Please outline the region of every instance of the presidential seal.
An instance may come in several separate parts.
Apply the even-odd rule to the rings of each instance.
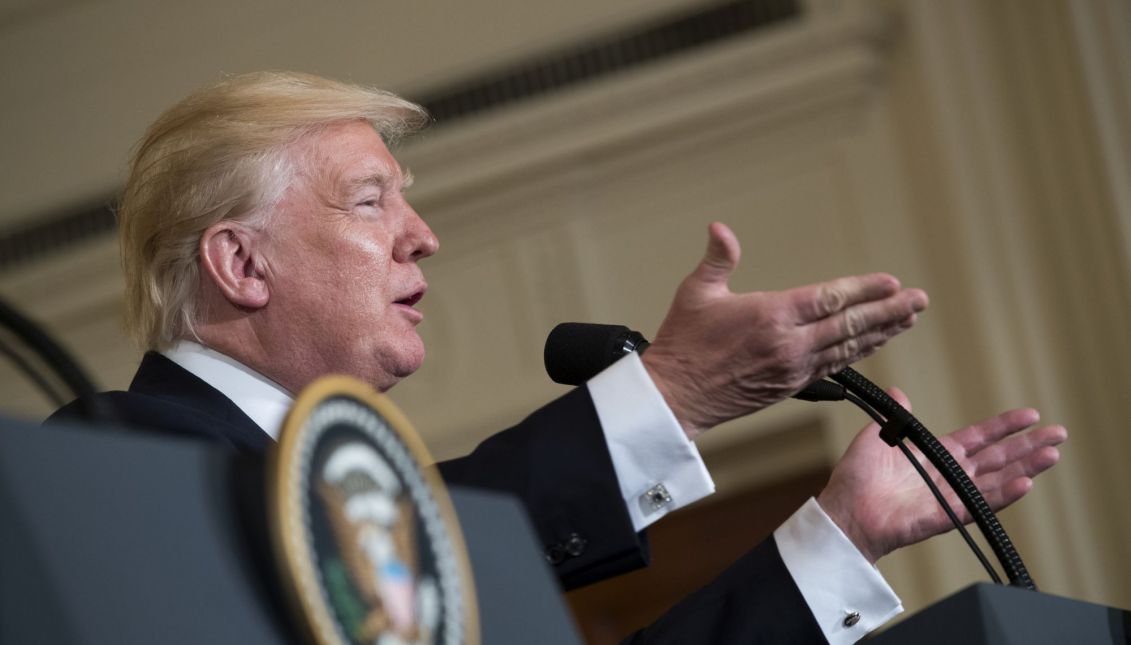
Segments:
[[[479,635],[473,583],[460,530],[444,486],[434,468],[425,447],[404,417],[387,398],[353,378],[334,376],[316,381],[299,397],[289,415],[277,446],[269,456],[268,493],[273,545],[294,606],[313,640],[321,644],[430,645],[478,645]]]

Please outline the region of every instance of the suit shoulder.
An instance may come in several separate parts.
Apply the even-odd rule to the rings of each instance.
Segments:
[[[60,408],[44,421],[44,425],[68,423],[89,423],[88,410],[95,406],[107,415],[109,423],[157,434],[196,437],[233,445],[232,434],[227,428],[228,424],[206,412],[177,401],[155,395],[130,391],[111,391],[77,399]]]

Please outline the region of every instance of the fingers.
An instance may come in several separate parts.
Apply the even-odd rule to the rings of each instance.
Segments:
[[[1060,460],[1060,451],[1055,447],[1067,439],[1067,431],[1061,426],[1046,426],[1022,436],[1012,437],[1003,445],[985,449],[978,456],[979,462],[969,469],[971,478],[991,508],[996,511],[1006,507],[1020,499],[1032,489],[1034,478],[1054,466]],[[960,504],[955,496],[949,490],[947,496],[953,508],[958,509]],[[992,461],[980,461],[992,457]]]
[[[1002,470],[986,475],[974,477],[974,482],[992,510],[996,512],[1018,501],[1033,488],[1035,477],[1052,467],[1059,461],[1059,451],[1054,446],[1045,446],[1012,463]],[[946,497],[952,508],[968,523],[971,519],[954,493],[948,490]]]
[[[1033,480],[1028,477],[1022,477],[1008,481],[1005,485],[997,487],[983,495],[987,503],[994,512],[998,511],[1012,504],[1020,499],[1032,489],[1033,485]]]
[[[817,321],[843,311],[847,308],[860,303],[887,299],[900,291],[900,282],[889,274],[877,273],[866,275],[841,278],[822,283],[801,287],[788,292],[795,310],[798,314],[798,323],[803,324]]]
[[[983,485],[989,490],[1002,487],[1009,482],[1019,478],[1034,478],[1060,461],[1060,450],[1054,446],[1044,446],[1010,463],[1000,470],[993,472],[976,476],[975,480],[979,485]]]
[[[1019,477],[1008,481],[1003,485],[995,485],[982,491],[984,499],[989,507],[995,512],[1007,507],[1025,496],[1033,487],[1033,479],[1028,477]],[[964,525],[973,522],[973,518],[956,494],[949,490],[945,490],[944,495],[948,505]],[[940,508],[940,521],[946,522],[942,517]]]
[[[954,432],[946,436],[944,441],[952,451],[961,457],[973,457],[981,451],[1008,436],[1025,429],[1039,421],[1039,413],[1035,410],[1027,408],[1008,411]]]
[[[703,258],[692,275],[700,281],[708,284],[726,286],[730,275],[738,265],[741,253],[740,246],[736,236],[729,227],[719,222],[714,222],[708,228],[709,237],[707,249]]]
[[[1041,452],[1043,448],[1057,446],[1067,439],[1067,430],[1061,426],[1046,426],[1024,434],[1013,436],[981,450],[970,459],[971,474],[992,473],[1006,468],[1014,464],[1020,464],[1024,466],[1022,474],[1032,476],[1041,471],[1034,472],[1028,469],[1043,462],[1039,460],[1035,462],[1028,461],[1030,456]],[[1044,453],[1049,456],[1059,456],[1052,453]],[[1056,462],[1054,458],[1046,467]]]
[[[873,353],[892,338],[913,326],[917,320],[916,314],[912,314],[898,322],[854,336],[842,339],[818,352],[815,358],[815,364],[819,366],[825,366],[828,373],[833,373]]]
[[[834,314],[812,322],[813,342],[821,349],[869,334],[882,332],[881,336],[885,339],[891,338],[914,324],[914,316],[925,309],[927,304],[926,293],[916,289],[909,289],[880,300],[858,303]]]

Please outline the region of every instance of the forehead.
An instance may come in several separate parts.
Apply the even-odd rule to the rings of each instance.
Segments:
[[[351,121],[330,125],[310,136],[304,147],[304,155],[308,162],[308,170],[314,179],[325,187],[346,188],[355,184],[398,179],[403,175],[401,168],[381,138],[369,123],[362,121]]]

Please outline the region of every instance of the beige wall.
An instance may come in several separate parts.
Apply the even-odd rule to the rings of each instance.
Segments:
[[[424,305],[430,357],[421,373],[392,392],[439,456],[451,456],[560,391],[540,373],[543,333],[564,318],[617,321],[654,333],[674,286],[700,255],[707,221],[730,222],[744,243],[735,289],[780,288],[847,273],[886,269],[932,293],[932,307],[919,326],[860,367],[881,384],[899,384],[912,396],[920,417],[939,433],[1012,406],[1033,405],[1074,432],[1061,466],[1003,518],[1039,584],[1051,592],[1130,608],[1131,477],[1122,463],[1131,453],[1121,401],[1130,361],[1131,145],[1131,10],[1118,0],[1062,1],[901,0],[858,2],[812,1],[805,20],[430,133],[403,148],[401,157],[419,179],[411,195],[443,241],[443,252],[424,265],[432,287]],[[381,41],[291,50],[302,19],[235,15],[208,55],[189,61],[168,47],[131,76],[122,67],[144,50],[134,42],[92,61],[77,91],[99,108],[82,129],[83,105],[59,105],[58,65],[35,61],[35,38],[50,32],[57,48],[70,36],[94,49],[100,33],[116,42],[147,30],[122,18],[135,5],[75,3],[7,28],[0,58],[12,73],[12,53],[34,62],[17,80],[30,91],[3,106],[4,168],[0,213],[13,218],[112,190],[127,147],[158,108],[218,72],[261,67],[295,67],[408,89],[466,72],[468,55],[487,63],[525,54],[555,36],[562,42],[640,11],[644,3],[599,20],[602,2],[550,17],[499,11],[530,22],[530,32],[511,24],[486,45],[448,31],[413,3],[409,19],[434,46],[376,29],[423,59],[369,66]],[[136,358],[118,331],[119,284],[112,241],[106,239],[54,260],[0,274],[0,292],[47,323],[114,387],[126,384]],[[721,495],[834,460],[861,420],[853,410],[788,402],[705,436],[702,450],[717,463]],[[886,559],[881,566],[912,610],[981,577],[959,540],[948,536]],[[173,9],[151,17],[187,52],[209,29],[205,16],[227,12],[219,2],[182,28]],[[36,416],[47,407],[5,375],[0,408]],[[276,35],[238,44],[232,30],[261,21]],[[474,13],[469,29],[488,29],[497,19]],[[91,30],[98,14],[115,26]],[[401,62],[421,73],[397,76]]]

